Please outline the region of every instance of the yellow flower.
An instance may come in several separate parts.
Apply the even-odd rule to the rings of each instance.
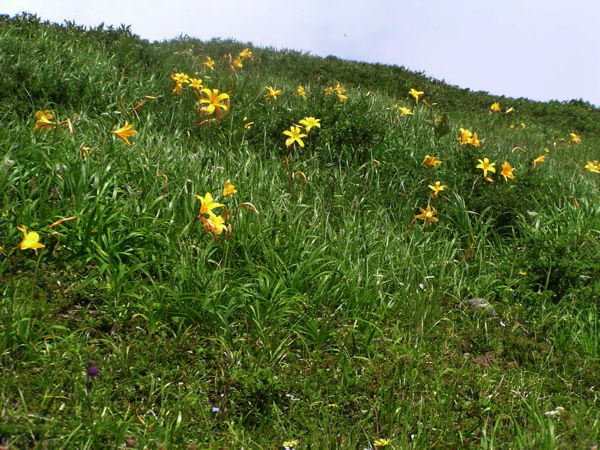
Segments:
[[[226,93],[219,93],[219,89],[213,89],[205,88],[200,91],[207,96],[197,101],[201,111],[208,115],[212,115],[214,113],[219,118],[221,117],[222,111],[227,111],[229,107],[229,95]],[[205,105],[207,106],[200,106]]]
[[[265,89],[267,90],[267,94],[265,96],[267,100],[274,100],[281,95],[281,90],[279,89],[275,89],[271,86],[267,86]]]
[[[527,128],[527,125],[525,123],[521,123],[520,126],[521,129],[523,129]]]
[[[190,78],[189,82],[189,86],[199,91],[203,88],[202,81],[202,79],[196,78]]]
[[[401,116],[413,115],[413,113],[409,108],[402,106],[398,106],[398,110],[400,111]]]
[[[237,191],[235,187],[231,182],[228,178],[225,184],[223,191],[223,197],[225,198],[229,196],[233,195],[238,192]]]
[[[514,111],[514,107],[510,107],[506,109],[505,114],[506,114],[510,113]]]
[[[600,164],[597,160],[593,160],[591,161],[587,161],[587,163],[585,166],[586,169],[593,173],[600,173]]]
[[[379,448],[386,447],[390,444],[390,440],[388,439],[375,439],[373,443],[374,447]]]
[[[37,249],[43,248],[46,246],[38,242],[40,238],[38,233],[34,231],[28,233],[26,226],[21,226],[16,228],[22,232],[24,236],[19,245],[17,246],[22,250],[33,249],[37,256]]]
[[[302,86],[298,86],[296,90],[296,94],[301,97],[306,99],[306,95],[305,88]]]
[[[484,178],[488,177],[488,172],[495,173],[496,173],[495,164],[495,163],[488,161],[490,160],[486,157],[482,159],[478,159],[479,163],[479,164],[475,167],[483,170],[483,174]]]
[[[213,201],[212,193],[207,192],[204,197],[197,195],[196,194],[196,198],[200,201],[201,205],[200,207],[199,214],[200,215],[211,213],[215,209],[226,205],[219,203]]]
[[[461,145],[467,144],[469,142],[473,135],[471,131],[461,128],[459,129],[460,135],[459,139]]]
[[[52,120],[54,118],[54,114],[49,110],[39,110],[35,112],[35,118],[39,120],[40,119],[44,118],[48,120]]]
[[[484,176],[484,180],[488,183],[494,183],[494,181],[492,177],[490,176]]]
[[[346,102],[346,101],[348,97],[346,95],[342,94],[339,94],[338,92],[338,100],[342,103]]]
[[[283,132],[284,135],[289,136],[285,141],[286,147],[290,147],[296,141],[303,149],[304,145],[302,138],[308,135],[301,133],[300,127],[296,126],[291,126],[290,129]]]
[[[306,117],[298,122],[302,125],[303,125],[307,133],[314,127],[321,128],[320,119],[317,119],[313,117]]]
[[[214,70],[214,67],[215,61],[210,57],[208,55],[205,61],[200,64],[212,70]]]
[[[244,125],[243,123],[244,129],[250,129],[254,123],[254,122],[248,120],[248,119],[245,115],[243,119]]]
[[[116,130],[112,131],[112,133],[116,135],[122,140],[129,146],[131,146],[131,144],[128,139],[128,137],[134,136],[138,133],[137,131],[133,129],[133,125],[128,123],[128,121],[126,121],[124,125],[120,128]]]
[[[505,161],[505,162],[502,163],[502,169],[500,174],[505,180],[506,181],[509,179],[514,180],[515,178],[513,173],[514,169],[509,163]]]
[[[574,133],[571,133],[569,134],[570,138],[570,142],[576,144],[580,144],[581,142],[581,137]]]
[[[172,91],[172,94],[176,95],[180,95],[182,91],[183,85],[182,83],[176,83]]]
[[[440,192],[444,190],[447,186],[443,185],[442,185],[440,181],[437,181],[433,184],[435,185],[428,185],[429,188],[433,191],[432,196],[432,197],[437,198]]]
[[[237,57],[233,59],[230,66],[235,72],[235,70],[243,68],[243,64],[241,59],[238,57]]]
[[[336,81],[336,85],[334,89],[335,92],[339,95],[343,95],[346,93],[346,89],[338,82],[340,81]]]
[[[243,59],[248,59],[252,57],[252,52],[248,49],[250,48],[245,48],[239,53],[239,57]]]
[[[495,102],[490,106],[490,110],[494,112],[499,112],[501,111],[500,104],[499,102]]]
[[[426,167],[435,167],[441,164],[443,162],[435,157],[436,156],[430,155],[426,155],[426,156],[423,161],[423,165]]]
[[[48,129],[52,127],[56,123],[51,121],[54,117],[53,113],[48,110],[40,110],[35,113],[36,122],[34,126],[34,131],[43,128]]]
[[[190,78],[187,74],[183,73],[175,73],[171,75],[171,79],[175,81],[178,84],[188,84],[190,80]]]
[[[419,209],[421,213],[416,215],[413,221],[420,220],[424,220],[423,225],[426,229],[430,222],[438,222],[439,219],[434,215],[438,212],[436,210],[432,209],[430,205],[428,204],[426,209],[420,207]]]
[[[423,91],[419,91],[413,88],[411,88],[408,94],[414,98],[416,102],[418,102],[420,98],[424,95],[424,93]]]
[[[326,87],[324,90],[326,95],[331,95],[335,92],[335,88],[331,87]]]
[[[283,447],[287,449],[294,449],[299,443],[300,442],[296,439],[292,440],[283,442]]]
[[[533,166],[544,163],[545,161],[545,155],[540,155],[532,161]]]
[[[211,232],[215,235],[220,235],[222,232],[227,230],[227,226],[225,224],[225,220],[221,215],[217,216],[213,212],[208,212],[208,217],[201,217],[200,219],[204,225],[205,232]]]
[[[461,128],[459,129],[460,135],[459,140],[461,145],[466,145],[464,144],[470,145],[475,147],[479,147],[480,145],[480,141],[479,141],[477,133],[474,133],[469,130]]]

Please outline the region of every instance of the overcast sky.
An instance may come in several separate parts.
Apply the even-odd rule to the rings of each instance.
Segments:
[[[333,55],[347,59],[401,65],[453,84],[496,94],[540,100],[580,98],[600,106],[600,0],[306,0],[300,1],[278,0],[68,0],[0,0],[0,12],[13,15],[24,10],[55,22],[70,20],[82,25],[94,26],[99,24],[130,25],[133,32],[146,39],[157,40],[176,37],[182,34],[206,40],[216,37],[231,38],[261,46],[296,49],[322,56]]]

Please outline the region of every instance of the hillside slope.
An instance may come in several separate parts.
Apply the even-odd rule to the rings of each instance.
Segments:
[[[144,42],[125,29],[92,29],[43,23],[33,16],[0,18],[0,196],[0,371],[0,444],[9,448],[338,448],[586,448],[598,444],[600,413],[598,394],[600,270],[600,111],[583,102],[545,103],[494,97],[453,87],[397,67],[366,64],[260,48],[229,41],[202,42],[187,38],[161,43]]]

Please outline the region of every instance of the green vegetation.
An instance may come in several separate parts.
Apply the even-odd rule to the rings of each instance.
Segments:
[[[468,92],[396,67],[364,64],[255,47],[235,72],[223,55],[237,56],[248,45],[227,41],[202,42],[186,39],[151,44],[131,35],[126,28],[84,30],[74,25],[54,26],[27,15],[0,19],[0,247],[0,444],[13,448],[282,448],[284,441],[298,440],[296,448],[367,448],[378,439],[390,439],[389,448],[586,448],[598,443],[600,432],[600,329],[600,175],[584,168],[600,156],[600,111],[581,101],[538,103]],[[203,79],[204,86],[230,94],[230,104],[220,119],[197,110],[194,89],[184,84],[180,95],[173,95],[175,71]],[[204,231],[196,196],[209,192],[228,207],[227,230],[218,235]],[[321,126],[287,149],[283,132],[305,117],[319,118]],[[128,121],[138,132],[128,146],[113,133]],[[477,133],[482,145],[459,144],[460,127]],[[439,221],[426,226],[416,217],[429,203]],[[484,181],[478,159],[494,161],[493,183]],[[34,130],[36,112],[46,110],[53,125]],[[323,91],[337,82],[345,88],[346,102]],[[43,248],[33,249],[34,234],[25,242],[20,225],[38,233]],[[499,175],[504,161],[514,167],[514,181]],[[223,199],[223,186],[230,178],[238,193]],[[265,99],[267,85],[283,91],[275,100]],[[438,181],[447,187],[435,199],[429,186]],[[407,94],[411,87],[426,92],[418,103]],[[426,155],[438,157],[442,164],[424,168]],[[214,71],[201,65],[208,55],[215,60]],[[409,108],[415,114],[402,116],[395,104]],[[306,100],[295,93],[298,85],[305,87]],[[489,110],[499,100],[501,113]]]

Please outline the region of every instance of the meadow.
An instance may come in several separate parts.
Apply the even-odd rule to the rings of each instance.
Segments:
[[[600,110],[584,101],[534,102],[461,89],[404,68],[340,60],[222,40],[203,42],[186,37],[161,43],[142,41],[125,27],[85,29],[74,24],[55,25],[24,15],[0,18],[0,386],[0,448],[266,448],[465,448],[584,449],[600,443]]]

